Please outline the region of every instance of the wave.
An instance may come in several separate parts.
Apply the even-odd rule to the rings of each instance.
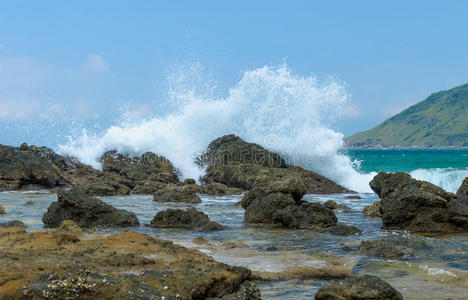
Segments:
[[[338,81],[331,79],[321,82],[314,76],[299,76],[292,73],[286,65],[274,67],[268,66],[245,72],[239,82],[231,88],[225,97],[213,97],[197,93],[196,87],[189,89],[187,83],[183,82],[183,88],[171,87],[170,94],[172,111],[164,117],[130,122],[126,122],[110,127],[103,134],[90,133],[85,130],[78,136],[70,137],[68,142],[59,146],[59,152],[77,157],[80,161],[99,168],[98,158],[107,150],[116,149],[121,152],[135,155],[149,150],[169,158],[181,172],[184,178],[198,178],[203,172],[193,164],[194,157],[201,153],[213,139],[226,134],[233,133],[248,141],[257,143],[271,150],[281,153],[289,163],[300,165],[330,178],[348,188],[361,192],[369,192],[368,182],[374,175],[358,173],[353,167],[353,162],[345,155],[337,152],[343,145],[343,135],[331,129],[332,124],[346,113],[348,95],[343,85]],[[191,78],[187,76],[177,76],[178,85],[181,78]]]
[[[432,169],[417,169],[410,172],[410,174],[413,178],[430,182],[436,185],[441,187],[449,192],[455,193],[463,182],[464,178],[468,177],[468,169],[444,168],[434,168]]]

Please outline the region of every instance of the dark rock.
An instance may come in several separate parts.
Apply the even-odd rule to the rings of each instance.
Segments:
[[[351,209],[347,206],[342,204],[338,204],[333,200],[329,200],[322,204],[326,207],[332,210],[339,210],[348,211]]]
[[[146,194],[150,195],[155,193],[165,188],[168,184],[163,182],[155,181],[141,180],[143,181],[139,181],[133,189],[132,192],[134,194]]]
[[[371,188],[378,194],[381,199],[381,211],[383,223],[383,228],[392,229],[403,229],[416,232],[439,232],[443,233],[454,232],[464,232],[468,231],[468,201],[462,197],[457,198],[456,196],[428,182],[413,179],[409,174],[399,172],[394,174],[381,172],[370,182]]]
[[[191,178],[188,178],[184,180],[184,184],[196,184],[196,183],[195,179]]]
[[[2,223],[0,223],[0,228],[8,228],[13,227],[26,228],[27,226],[21,221],[17,220],[13,220],[13,221]]]
[[[202,212],[199,211],[194,208],[189,208],[185,210],[177,209],[168,209],[157,213],[151,222],[151,226],[155,228],[180,228],[195,229],[203,231],[210,231],[219,230],[223,229],[223,226],[215,222],[209,220],[208,216]]]
[[[389,284],[375,276],[365,275],[363,276],[358,276],[350,277],[344,280],[335,282],[321,288],[317,292],[315,296],[315,300],[329,300],[333,299],[340,300],[353,300],[357,299],[362,300],[401,300],[403,299],[402,295]]]
[[[170,184],[156,192],[153,196],[153,200],[159,202],[183,202],[195,204],[201,203],[201,198],[196,194],[202,191],[202,187],[193,184],[185,185],[180,185]]]
[[[0,207],[0,215],[3,214],[7,213],[6,212],[3,206],[1,204]]]
[[[468,196],[468,177],[466,177],[462,183],[460,187],[457,192],[457,196]]]
[[[87,195],[81,187],[73,187],[70,191],[58,190],[57,195],[58,201],[51,204],[42,219],[45,225],[49,227],[59,227],[62,222],[66,220],[72,220],[81,227],[87,228],[97,226],[112,226],[119,227],[138,226],[139,222],[134,213],[117,209],[105,203],[97,198]]]
[[[221,165],[230,166],[243,164],[247,164],[260,166],[280,168],[286,167],[285,161],[277,154],[269,151],[257,144],[246,142],[239,137],[231,134],[219,138],[211,142],[208,146],[208,150],[196,159],[197,164],[201,166]]]
[[[379,257],[385,259],[400,259],[406,256],[413,256],[413,251],[409,248],[404,246],[398,245],[394,245],[393,243],[384,241],[362,241],[358,249],[360,252],[372,255],[372,256]]]
[[[380,201],[375,201],[373,204],[366,206],[363,208],[362,213],[364,216],[371,217],[381,217],[381,213],[380,209],[381,205]]]
[[[348,199],[363,199],[358,195],[349,195],[344,198]]]
[[[231,188],[221,183],[213,182],[204,186],[203,185],[203,189],[202,193],[204,194],[216,196],[231,195],[238,195],[243,193],[243,190],[238,188]]]
[[[353,235],[361,233],[362,231],[356,227],[339,223],[337,225],[329,227],[324,228],[320,230],[321,232],[328,233],[336,235],[340,235],[344,236],[349,235]]]
[[[207,298],[207,300],[261,300],[261,296],[260,292],[256,286],[255,285],[255,284],[249,281],[245,281],[245,282],[241,284],[239,290],[235,293],[223,296],[224,297],[218,298]]]

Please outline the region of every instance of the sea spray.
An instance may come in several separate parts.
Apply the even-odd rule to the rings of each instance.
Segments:
[[[331,129],[332,123],[346,114],[348,95],[343,85],[334,80],[320,81],[314,76],[303,77],[293,74],[286,65],[276,67],[265,67],[245,72],[240,82],[230,89],[226,97],[216,97],[201,95],[184,87],[179,95],[173,87],[170,96],[179,100],[173,103],[173,111],[164,117],[124,123],[110,127],[103,134],[94,134],[84,131],[80,136],[71,138],[68,143],[59,146],[60,152],[75,156],[83,162],[99,168],[99,157],[107,150],[117,149],[118,151],[136,155],[146,151],[153,151],[170,159],[181,172],[183,177],[198,178],[203,172],[193,162],[195,157],[202,152],[213,139],[226,134],[233,133],[250,142],[255,142],[281,154],[289,163],[300,165],[326,176],[351,189],[362,192],[370,191],[368,184],[373,174],[361,174],[354,169],[352,161],[345,155],[338,152],[343,145],[343,135]]]

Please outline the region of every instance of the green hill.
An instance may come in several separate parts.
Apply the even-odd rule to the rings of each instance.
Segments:
[[[426,99],[412,106],[375,127],[369,130],[357,133],[344,139],[346,143],[349,147],[362,148],[391,147],[411,148],[410,147],[426,148],[451,147],[468,147],[468,83],[446,91],[435,93]]]

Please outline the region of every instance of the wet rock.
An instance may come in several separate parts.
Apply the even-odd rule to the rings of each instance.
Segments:
[[[203,186],[203,192],[201,193],[214,196],[235,195],[243,194],[243,190],[238,188],[231,188],[224,184],[216,182],[213,182]]]
[[[413,250],[407,247],[399,245],[396,245],[390,242],[382,241],[362,241],[358,249],[362,253],[369,254],[373,256],[378,257],[385,259],[400,259],[406,256],[413,256]]]
[[[151,226],[155,228],[180,228],[195,229],[203,231],[209,231],[220,230],[224,227],[218,223],[211,221],[207,215],[199,211],[194,208],[189,208],[185,210],[177,209],[168,209],[157,213],[151,222]]]
[[[231,241],[223,243],[223,246],[227,249],[244,248],[248,248],[249,246],[245,243],[241,241]]]
[[[86,184],[80,185],[85,191],[88,195],[95,196],[105,196],[124,195],[128,195],[130,192],[130,188],[125,185],[115,181],[109,178],[94,178],[90,177]]]
[[[58,229],[62,231],[81,231],[81,229],[76,223],[71,220],[63,220]]]
[[[381,217],[381,214],[380,209],[381,205],[380,201],[374,201],[373,204],[366,206],[363,208],[362,213],[365,216],[369,217],[373,217],[377,218]]]
[[[428,182],[413,179],[409,174],[399,172],[397,173],[388,173],[380,172],[370,183],[371,188],[378,194],[381,199],[381,211],[383,223],[383,228],[392,229],[403,229],[416,232],[439,232],[443,233],[454,232],[464,232],[468,231],[468,197],[457,197],[434,185]]]
[[[125,227],[132,226],[138,226],[139,222],[134,213],[117,209],[105,203],[97,198],[87,195],[81,187],[73,187],[70,191],[60,190],[57,193],[58,201],[51,204],[42,219],[45,225],[49,227],[59,227],[62,222],[66,220],[72,220],[82,228],[86,228],[98,226]]]
[[[38,204],[34,201],[27,201],[27,203],[26,201],[24,205],[31,206],[31,205],[35,205]]]
[[[188,185],[192,184],[196,184],[196,183],[195,179],[191,178],[188,178],[184,180],[184,184]]]
[[[363,199],[358,195],[349,195],[344,198],[348,199]]]
[[[138,182],[134,188],[133,187],[132,193],[137,194],[146,194],[151,195],[163,189],[167,186],[167,183],[156,181],[151,181],[143,180]]]
[[[202,187],[194,184],[184,185],[180,185],[170,184],[165,187],[157,191],[153,196],[153,200],[159,202],[183,202],[187,203],[196,204],[201,203],[201,198],[196,194],[202,191]]]
[[[7,213],[6,212],[3,206],[1,204],[0,207],[0,215],[3,214]]]
[[[17,220],[13,220],[13,221],[2,223],[0,223],[0,228],[8,228],[13,227],[26,228],[27,226],[21,221]]]
[[[219,298],[241,292],[248,287],[241,287],[244,283],[251,280],[251,273],[247,268],[229,266],[215,261],[210,257],[198,251],[190,249],[147,235],[130,231],[126,231],[106,236],[87,236],[76,239],[73,234],[56,231],[28,233],[24,230],[0,229],[0,253],[9,253],[2,260],[0,295],[6,299],[63,299],[65,294],[71,299],[193,299]],[[1,234],[8,230],[10,234]]]
[[[457,192],[457,196],[468,196],[468,177],[466,177],[463,181],[461,186],[460,187]]]
[[[261,300],[261,296],[260,292],[253,282],[249,282],[251,281],[247,281],[242,284],[241,285],[238,292],[224,296],[220,298],[207,298],[207,300]]]
[[[203,237],[200,236],[195,238],[191,241],[195,244],[200,245],[205,245],[209,244],[209,241]]]
[[[315,296],[315,300],[328,300],[332,299],[341,300],[352,300],[356,299],[365,300],[401,300],[403,299],[402,295],[389,284],[375,276],[365,275],[361,276],[350,277],[342,281],[335,282],[323,287],[318,290]]]
[[[338,204],[333,200],[329,200],[322,204],[326,207],[332,210],[339,210],[348,211],[351,209],[347,206],[342,204]]]
[[[353,235],[361,233],[362,231],[356,227],[339,223],[337,225],[329,227],[324,228],[320,230],[321,232],[328,233],[336,235],[340,235],[344,236],[349,235]]]

